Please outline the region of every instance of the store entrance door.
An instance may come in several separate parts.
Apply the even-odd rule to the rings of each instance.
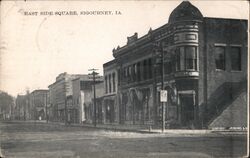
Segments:
[[[193,126],[194,120],[195,111],[194,106],[194,95],[192,94],[180,94],[181,116],[181,123],[183,127],[190,127],[192,124]]]

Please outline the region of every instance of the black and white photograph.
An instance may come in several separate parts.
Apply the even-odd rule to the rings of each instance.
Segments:
[[[248,91],[249,53],[249,1],[177,0],[165,0],[159,1],[141,0],[98,0],[1,0],[0,5],[0,158],[192,158],[243,158],[249,156],[249,96]]]

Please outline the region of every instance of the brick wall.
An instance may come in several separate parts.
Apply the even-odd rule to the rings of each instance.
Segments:
[[[223,127],[227,128],[230,127],[247,127],[247,108],[246,104],[247,100],[247,92],[245,91],[241,93],[218,117],[211,122],[209,126],[210,128]]]

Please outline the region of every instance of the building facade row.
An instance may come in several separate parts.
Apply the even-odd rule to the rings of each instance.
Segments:
[[[58,75],[55,82],[47,87],[50,89],[46,91],[35,91],[30,94],[28,98],[28,105],[23,107],[19,105],[20,117],[27,117],[37,119],[37,116],[45,117],[51,121],[56,121],[68,123],[90,123],[113,124],[146,125],[150,125],[158,127],[162,123],[163,113],[168,128],[206,128],[212,126],[235,126],[246,127],[247,123],[247,65],[248,53],[247,20],[204,17],[200,11],[188,1],[184,1],[173,10],[169,17],[168,23],[154,30],[150,28],[147,34],[139,38],[137,33],[127,38],[127,45],[113,49],[113,60],[103,64],[103,77],[97,79],[94,85],[92,78],[88,75],[72,74],[63,73]],[[160,94],[160,90],[167,90],[167,102],[164,103],[165,109],[161,107]],[[27,96],[18,96],[17,101],[17,105],[26,103]],[[31,107],[35,109],[36,113],[26,116]],[[227,119],[232,116],[233,120]]]
[[[30,93],[27,90],[27,93],[23,95],[18,95],[16,99],[14,110],[14,115],[15,119],[22,120],[46,120],[48,115],[47,112],[49,111],[47,110],[48,106],[49,99],[48,96],[48,90],[42,89],[39,89],[35,90]]]
[[[139,39],[137,33],[127,38],[127,44],[122,47],[119,46],[113,50],[114,59],[108,62],[103,65],[104,73],[105,93],[103,97],[104,108],[110,107],[110,112],[111,122],[122,124],[145,124],[160,125],[162,120],[162,108],[160,100],[160,91],[162,88],[168,92],[168,99],[165,114],[166,121],[169,126],[188,128],[194,127],[196,128],[207,127],[213,123],[214,119],[220,116],[224,110],[234,105],[237,110],[241,111],[240,124],[231,126],[246,126],[246,120],[247,112],[243,110],[247,107],[246,93],[247,85],[247,61],[248,55],[247,50],[248,46],[247,39],[247,20],[237,19],[229,19],[204,17],[199,10],[188,1],[184,1],[171,13],[168,23],[159,28],[154,30],[150,29],[148,33]],[[245,100],[238,105],[238,98],[243,95]]]

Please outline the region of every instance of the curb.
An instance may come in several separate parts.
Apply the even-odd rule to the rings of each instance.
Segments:
[[[100,129],[112,131],[118,132],[116,131],[124,132],[128,132],[141,133],[145,133],[149,134],[154,133],[160,133],[155,131],[150,131],[135,129],[124,129],[113,127],[107,127],[93,126],[86,124],[74,125],[76,124],[72,125],[73,124],[67,126],[78,127],[92,128],[95,129],[93,128],[98,129]]]
[[[140,129],[135,129],[137,128],[131,129],[126,129],[126,126],[122,127],[124,128],[119,128],[119,126],[111,125],[105,127],[105,125],[101,126],[95,126],[91,124],[69,124],[65,125],[65,123],[59,122],[53,122],[49,121],[48,123],[45,121],[21,121],[17,120],[15,121],[4,121],[2,122],[11,123],[22,123],[20,122],[26,123],[30,123],[41,124],[52,125],[70,127],[79,127],[96,129],[100,129],[117,132],[117,131],[124,132],[128,132],[149,134],[168,134],[187,135],[200,135],[209,134],[228,135],[245,135],[247,134],[247,130],[213,130],[209,129],[205,130],[195,130],[177,129],[167,129],[162,133],[160,129],[152,129],[150,132],[148,128]]]

